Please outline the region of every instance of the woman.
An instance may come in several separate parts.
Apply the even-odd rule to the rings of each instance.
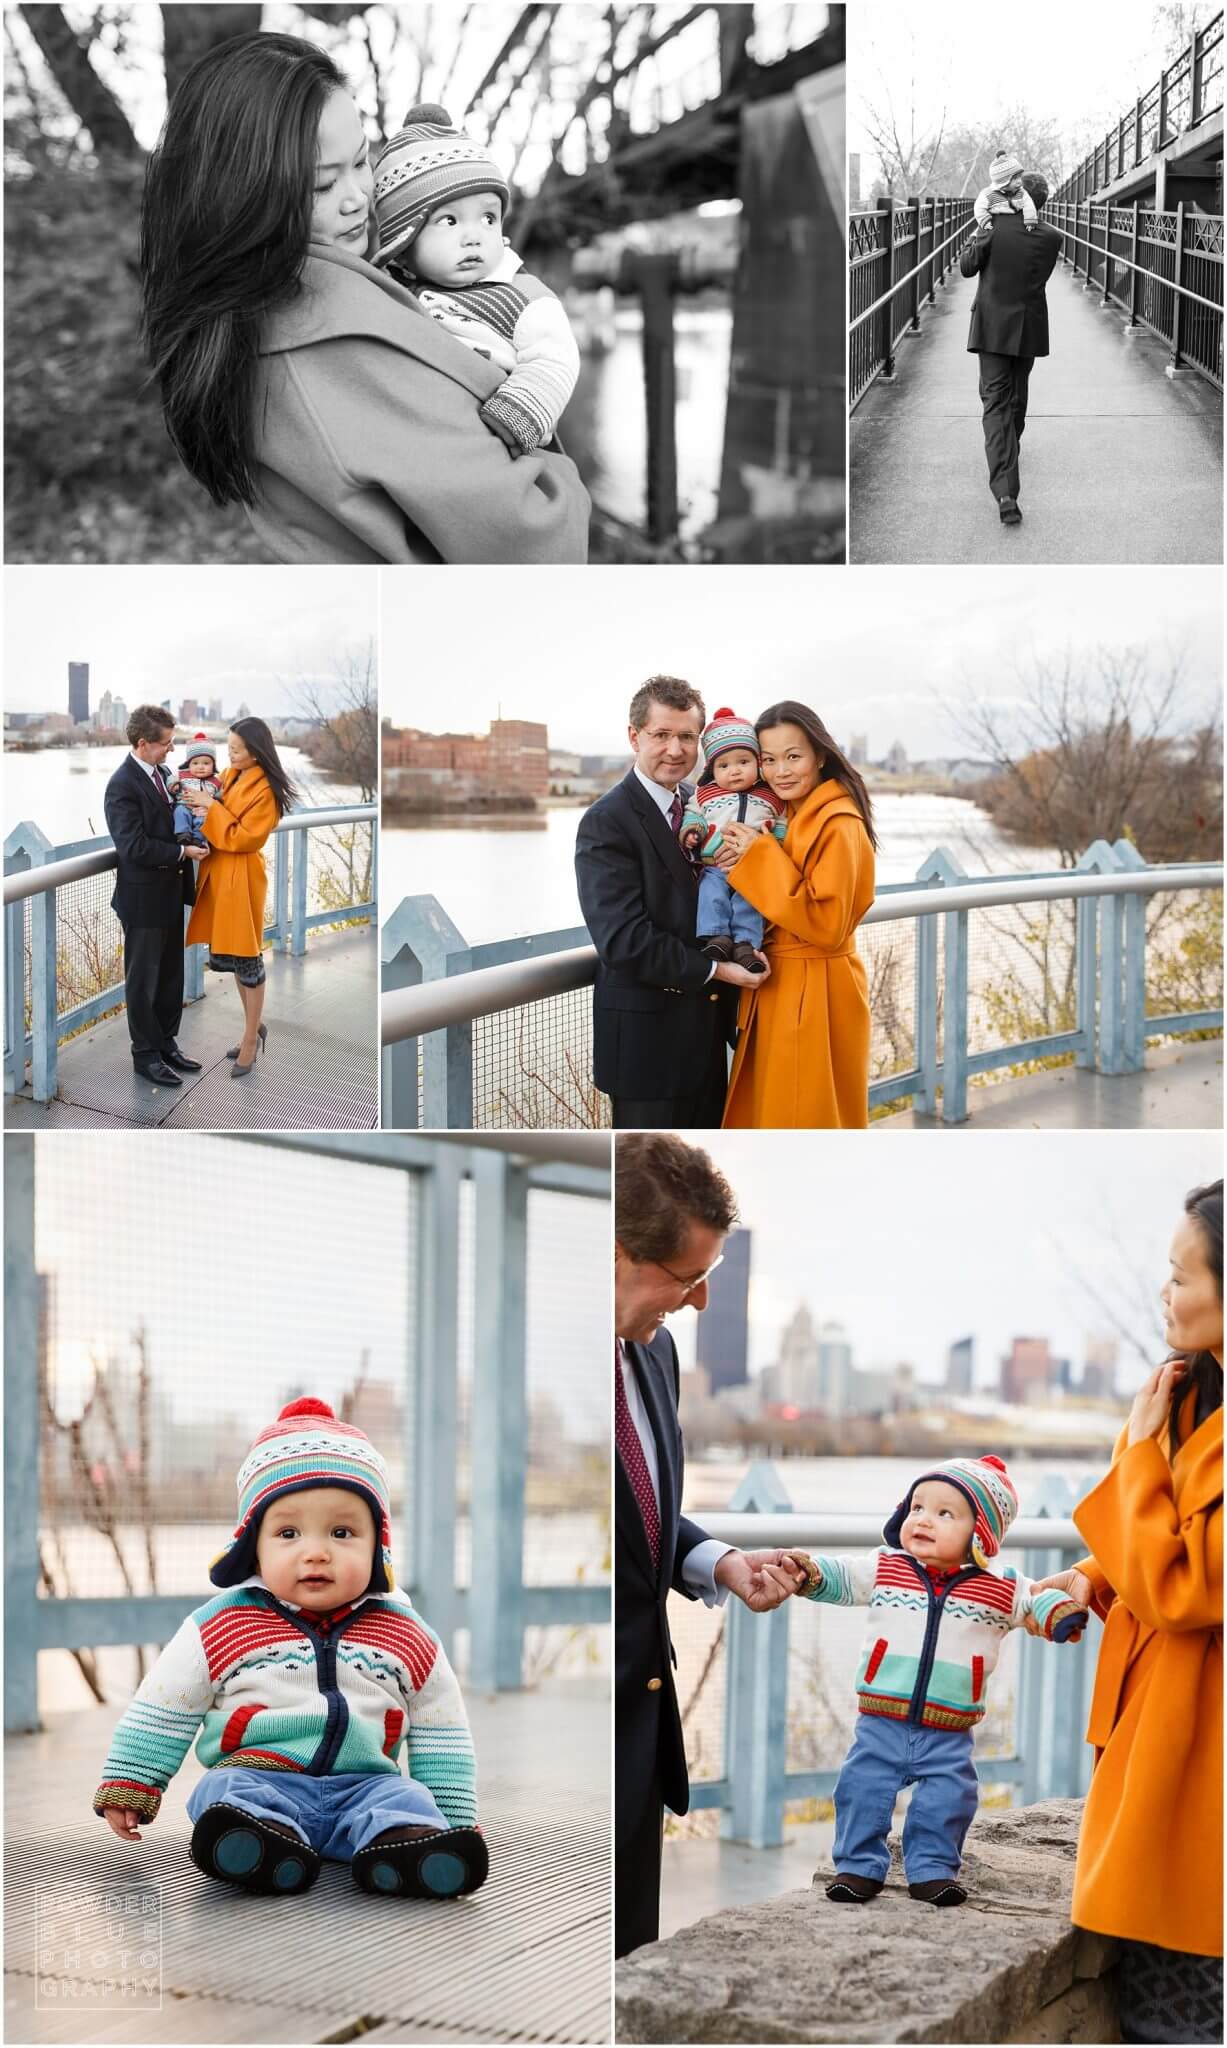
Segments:
[[[201,864],[197,895],[185,942],[210,944],[209,968],[233,974],[245,1017],[240,1045],[229,1050],[234,1078],[249,1074],[260,1046],[266,1046],[268,1031],[262,1020],[266,978],[262,952],[267,879],[261,850],[278,822],[298,797],[283,768],[267,724],[258,717],[245,717],[231,727],[228,738],[229,767],[224,773],[220,798],[203,791],[189,800],[199,814],[211,851]]]
[[[190,69],[175,94],[146,178],[141,237],[144,336],[171,440],[185,465],[218,505],[242,502],[272,553],[285,562],[581,562],[586,560],[588,500],[574,465],[561,454],[512,455],[478,417],[478,407],[502,382],[501,372],[438,327],[413,297],[365,260],[375,234],[369,149],[356,106],[330,57],[292,35],[257,33],[225,40]]]
[[[1073,1512],[1092,1555],[1041,1585],[1060,1586],[1105,1619],[1088,1728],[1096,1759],[1080,1835],[1072,1907],[1075,1925],[1120,1938],[1121,2040],[1144,2042],[1222,2042],[1222,1180],[1191,1192],[1171,1246],[1171,1276],[1163,1289],[1166,1340],[1175,1354],[1149,1376],[1136,1396],[1109,1472]]]
[[[731,884],[769,921],[764,948],[771,969],[770,978],[742,995],[738,1038],[724,1117],[725,1128],[846,1128],[867,1126],[870,1017],[864,966],[855,952],[855,929],[874,900],[875,834],[866,786],[814,712],[794,701],[771,706],[756,723],[763,778],[786,805],[787,831],[783,842],[743,825],[725,825],[722,833],[736,860],[729,870]]]

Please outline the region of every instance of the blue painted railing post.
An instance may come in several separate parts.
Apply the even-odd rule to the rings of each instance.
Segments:
[[[761,1848],[777,1846],[783,1841],[787,1729],[789,1602],[768,1614],[754,1614],[732,1595],[727,1602],[727,1658],[725,1738],[725,1775],[729,1788],[729,1802],[720,1819],[720,1836]],[[772,1464],[760,1461],[751,1467],[728,1505],[735,1512],[788,1512],[793,1505]]]
[[[968,978],[967,913],[963,911],[945,915],[943,996],[941,1007],[941,1045],[942,1123],[956,1125],[967,1120],[967,1056]],[[937,847],[918,868],[915,880],[923,886],[952,885],[968,880],[966,872],[946,847]],[[936,936],[937,915],[918,920],[919,925],[933,925],[928,942],[932,954],[926,968],[932,992],[925,1030],[932,1038],[932,1070],[936,1074],[937,1009]],[[923,1106],[929,1109],[927,1088]]]
[[[58,1083],[57,892],[51,889],[38,892],[30,901],[31,975],[31,1032],[32,1038],[31,1093],[34,1100],[46,1103],[54,1099]],[[45,840],[44,863],[52,857],[53,850]]]
[[[1025,1804],[1052,1797],[1074,1797],[1088,1789],[1091,1755],[1084,1738],[1101,1626],[1093,1616],[1079,1644],[1051,1644],[1020,1632],[1018,1639],[1017,1731],[1016,1748],[1023,1761],[1022,1799]],[[1048,1474],[1024,1505],[1024,1512],[1045,1519],[1065,1519],[1086,1488],[1074,1488],[1061,1474]],[[1067,1568],[1072,1560],[1058,1548],[1032,1548],[1023,1553],[1022,1570],[1030,1580],[1040,1580]]]
[[[1112,1075],[1122,1072],[1122,970],[1123,936],[1122,899],[1113,895],[1091,900],[1097,912],[1098,951],[1098,995],[1096,1028],[1093,1034],[1096,1049],[1093,1063],[1099,1072]],[[1122,866],[1116,850],[1102,838],[1086,849],[1076,862],[1076,871],[1082,873],[1116,874]]]
[[[32,1134],[15,1133],[4,1142],[5,1247],[4,1436],[6,1531],[4,1550],[5,1617],[5,1733],[30,1732],[38,1729],[36,1625],[39,1575],[39,1443],[38,1340],[40,1279],[35,1266],[35,1148]]]
[[[418,1075],[421,1069],[421,1127],[427,1129],[472,1129],[472,1023],[465,1022],[389,1049],[384,1055],[384,1090],[392,1073],[391,1094],[385,1092],[384,1101],[412,1105],[415,1113],[409,1121],[390,1120],[385,1106],[384,1127],[409,1128],[417,1127]],[[424,895],[405,897],[382,928],[382,987],[384,991],[423,984],[468,971],[472,964],[471,952],[462,934],[434,896]]]
[[[26,1051],[27,1037],[25,1003],[25,902],[19,901],[5,907],[5,1089],[7,1093],[21,1092],[25,1085]],[[33,822],[25,821],[16,826],[4,841],[4,870],[6,875],[23,872],[44,864],[51,853],[51,844]]]
[[[475,1149],[469,1159],[475,1190],[474,1359],[470,1429],[472,1564],[468,1604],[472,1684],[480,1690],[508,1690],[521,1686],[523,1650],[523,1563],[528,1432],[526,1381],[527,1322],[528,1182],[525,1173],[500,1153]]]
[[[402,1571],[450,1657],[453,1653],[456,1623],[456,1548],[459,1216],[463,1158],[458,1148],[439,1144],[430,1170],[417,1176],[416,1284],[410,1312],[413,1322],[411,1345],[415,1399],[406,1403],[405,1470],[408,1515],[413,1532],[412,1551]]]
[[[310,863],[309,851],[310,831],[307,826],[293,832],[292,919],[292,935],[291,952],[294,957],[301,957],[307,952],[307,910]]]
[[[274,854],[274,941],[280,954],[288,954],[291,942],[289,923],[289,833],[276,833],[273,838]]]
[[[1121,899],[1123,913],[1123,1011],[1121,1049],[1122,1072],[1142,1072],[1145,1063],[1146,925],[1146,899],[1138,893]],[[1113,849],[1123,870],[1143,870],[1147,864],[1132,841],[1119,839]]]

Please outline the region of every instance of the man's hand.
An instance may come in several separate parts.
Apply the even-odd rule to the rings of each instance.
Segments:
[[[806,1574],[783,1549],[748,1552],[733,1550],[725,1553],[715,1566],[714,1577],[716,1582],[725,1586],[753,1612],[767,1612],[779,1606],[806,1583]]]
[[[131,1841],[138,1841],[142,1839],[137,1824],[140,1817],[136,1810],[107,1806],[104,1810],[104,1818],[114,1834],[122,1840]]]
[[[205,859],[208,855],[209,849],[200,847],[194,844],[189,843],[184,845],[182,850],[187,859],[199,862]]]
[[[771,970],[767,956],[760,949],[755,949],[758,957],[764,962],[764,972],[757,975],[733,962],[719,962],[711,979],[727,982],[739,987],[758,988],[769,978]]]

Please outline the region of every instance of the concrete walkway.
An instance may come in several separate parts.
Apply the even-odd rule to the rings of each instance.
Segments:
[[[894,384],[874,383],[850,420],[850,561],[854,563],[1221,563],[1223,558],[1222,396],[1194,371],[1166,377],[1167,346],[1140,326],[1127,334],[1122,314],[1076,282],[1060,264],[1048,286],[1051,355],[1035,362],[1021,460],[1021,527],[1002,528],[988,485],[977,385],[977,359],[965,350],[974,285],[955,273],[922,316],[921,332],[900,342]]]
[[[974,1083],[968,1090],[968,1122],[952,1127],[911,1110],[874,1121],[872,1130],[994,1129],[1075,1130],[1221,1130],[1223,1121],[1223,1042],[1216,1040],[1163,1046],[1147,1051],[1145,1070],[1139,1074],[1107,1076],[1071,1066],[1049,1069],[1031,1076]]]
[[[30,2043],[192,2043],[427,2042],[608,2042],[611,1994],[609,1697],[607,1684],[573,1680],[538,1691],[467,1700],[477,1750],[482,1820],[490,1844],[491,1876],[471,1898],[441,1903],[375,1899],[358,1892],[344,1867],[328,1862],[309,1895],[284,1900],[249,1896],[205,1878],[189,1860],[186,1797],[200,1773],[191,1757],[169,1789],[159,1818],[133,1846],[115,1838],[90,1805],[118,1706],[56,1716],[45,1732],[6,1741],[5,1856],[6,2040]],[[161,1910],[144,1924],[158,1929],[160,1995],[96,2000],[89,1956],[111,1971],[144,1894]],[[47,1912],[70,1886],[81,1933],[72,1945],[49,1947]],[[35,1919],[41,1904],[44,1975],[35,1976]]]
[[[57,1098],[47,1105],[32,1101],[28,1091],[5,1099],[7,1129],[97,1128],[242,1129],[370,1129],[377,1123],[377,958],[375,926],[357,929],[312,934],[304,956],[266,955],[268,1041],[250,1076],[233,1080],[225,1053],[239,1037],[239,1006],[232,977],[206,973],[204,997],[185,1009],[178,1040],[185,1053],[203,1062],[203,1071],[177,1089],[155,1086],[134,1073],[124,1011],[97,1023],[59,1047]]]

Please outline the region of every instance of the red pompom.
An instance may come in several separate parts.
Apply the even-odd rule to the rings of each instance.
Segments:
[[[335,1421],[336,1417],[330,1405],[313,1397],[304,1397],[289,1404],[280,1411],[278,1421],[301,1416],[315,1416]]]
[[[731,720],[737,718],[737,714],[731,707],[722,707],[713,712],[711,723],[726,719]]]
[[[991,1467],[1003,1473],[1006,1469],[1004,1462],[994,1454],[983,1454],[978,1461],[982,1464]]]

